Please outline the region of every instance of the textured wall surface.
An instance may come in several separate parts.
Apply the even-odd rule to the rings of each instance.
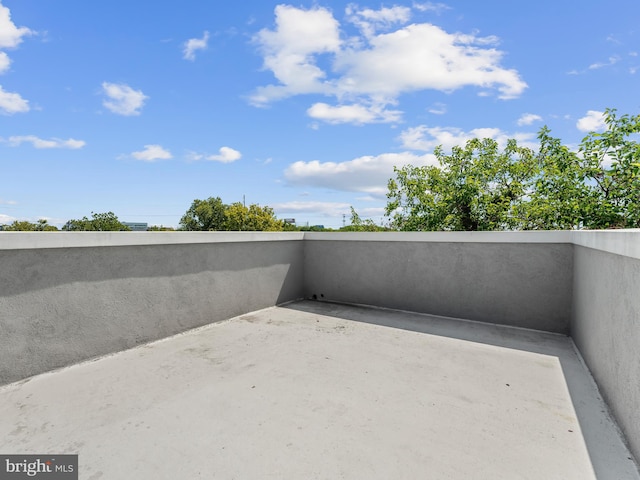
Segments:
[[[586,363],[600,388],[601,392],[625,434],[636,459],[640,459],[640,259],[576,245],[574,253],[574,278],[573,317],[571,327],[571,334]]]
[[[100,355],[125,349],[199,326],[302,297],[302,264],[303,242],[296,241],[276,241],[124,246],[74,248],[0,249],[0,384],[5,383]]]
[[[628,440],[636,458],[640,458],[640,288],[640,230],[596,232],[514,232],[350,233],[156,233],[27,233],[3,232],[0,236],[0,384],[175,334],[181,331],[295,299],[315,296],[320,300],[371,305],[571,334]]]
[[[310,240],[305,240],[305,290],[307,298],[314,295],[323,300],[357,303],[502,324],[568,334],[571,313],[572,265],[572,244],[513,243],[397,242],[342,240]]]

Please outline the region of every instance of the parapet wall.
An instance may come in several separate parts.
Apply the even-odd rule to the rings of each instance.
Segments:
[[[79,232],[1,232],[0,237],[0,385],[97,356],[129,348],[202,325],[304,297],[400,309],[570,334],[578,347],[627,438],[636,457],[640,459],[640,293],[640,230],[605,232],[491,232],[377,233],[121,232],[107,233]]]
[[[200,326],[303,297],[303,251],[302,234],[256,233],[244,234],[135,232],[93,233],[50,232],[22,233],[3,232],[0,236],[0,385],[97,356],[122,350]]]
[[[609,231],[605,232],[573,232],[574,263],[571,335],[598,385],[602,394],[622,429],[636,458],[640,461],[640,231]]]
[[[336,301],[371,305],[569,334],[570,325],[573,260],[569,232],[451,232],[401,234],[385,233],[367,233],[307,234],[305,238],[305,295]]]

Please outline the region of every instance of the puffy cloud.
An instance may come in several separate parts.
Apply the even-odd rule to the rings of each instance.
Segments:
[[[365,192],[373,195],[384,196],[387,190],[387,181],[394,176],[393,166],[401,167],[408,164],[417,165],[437,164],[434,155],[418,155],[408,152],[400,153],[386,153],[375,156],[365,156],[343,162],[298,161],[288,166],[283,175],[289,184],[302,185],[354,192]]]
[[[604,130],[606,126],[604,119],[604,112],[601,111],[589,110],[585,116],[581,118],[577,121],[576,126],[579,130],[583,132],[600,131]]]
[[[150,144],[144,146],[145,150],[134,152],[130,155],[135,159],[147,162],[153,162],[159,160],[164,160],[172,158],[172,154],[161,146],[156,144]]]
[[[18,27],[12,22],[9,8],[5,7],[0,2],[0,48],[15,48],[21,43],[23,37],[35,33],[27,27]],[[17,93],[7,92],[0,85],[0,113],[10,115],[16,113],[28,112],[30,109],[28,101],[24,99]],[[11,61],[8,55],[4,52],[0,52],[0,75],[8,71]]]
[[[418,125],[420,126],[410,128],[402,132],[399,138],[404,148],[421,151],[430,152],[436,147],[440,145],[445,152],[450,151],[453,146],[463,146],[469,140],[476,138],[490,138],[496,140],[501,147],[504,147],[509,139],[514,139],[518,141],[519,145],[537,149],[537,145],[534,141],[535,135],[531,133],[520,132],[509,134],[498,128],[477,128],[466,132],[461,129],[452,127],[429,127],[425,125]]]
[[[224,146],[219,149],[219,154],[206,154],[190,151],[187,155],[187,161],[197,161],[204,160],[215,161],[223,163],[231,163],[240,159],[242,156],[241,152],[226,146]],[[272,159],[268,159],[265,163],[269,163]]]
[[[33,135],[27,135],[25,136],[12,136],[5,140],[10,146],[18,146],[24,143],[31,143],[34,148],[41,149],[63,148],[70,149],[79,149],[85,146],[86,142],[79,140],[72,139],[72,138],[65,140],[54,138],[46,140]]]
[[[339,87],[344,92],[394,100],[400,93],[428,89],[451,91],[467,86],[475,86],[483,88],[497,88],[500,98],[506,99],[518,97],[526,87],[516,71],[499,67],[502,53],[494,48],[483,48],[490,40],[473,35],[451,34],[432,24],[413,24],[391,33],[378,35],[370,40],[370,49],[344,51],[336,61],[335,68],[345,74],[339,81]]]
[[[278,99],[297,94],[323,92],[328,90],[327,85],[322,80],[326,76],[325,72],[315,65],[315,55],[330,52],[337,52],[341,46],[338,24],[329,10],[319,7],[305,10],[285,5],[279,5],[275,8],[276,22],[275,30],[263,29],[253,38],[264,56],[264,68],[272,71],[281,84],[258,88],[249,100],[255,105],[262,105]]]
[[[258,88],[249,99],[254,105],[261,106],[289,96],[303,94],[323,94],[335,97],[339,105],[330,110],[327,104],[317,104],[308,110],[309,114],[325,113],[326,121],[337,123],[351,116],[351,122],[362,123],[371,116],[365,115],[364,108],[385,111],[387,105],[394,105],[402,93],[430,89],[448,92],[467,86],[477,86],[485,96],[494,90],[502,100],[518,97],[527,86],[516,70],[501,67],[503,53],[495,47],[499,39],[493,36],[483,37],[472,34],[450,33],[435,25],[427,23],[413,24],[401,27],[395,24],[408,22],[410,11],[405,7],[383,8],[379,10],[363,9],[350,5],[347,9],[348,19],[358,25],[364,33],[343,42],[340,37],[340,25],[328,10],[321,8],[306,10],[280,4],[275,10],[277,27],[273,30],[263,29],[253,38],[264,57],[264,68],[272,72],[279,83]],[[330,68],[321,68],[317,61],[320,55],[328,56],[331,63]],[[341,108],[350,103],[351,110]],[[391,31],[379,34],[381,28]],[[353,106],[359,106],[355,115]],[[398,114],[394,121],[401,120]]]
[[[23,37],[33,34],[33,31],[26,27],[16,27],[16,26],[11,19],[10,9],[0,4],[0,48],[16,48],[22,41]]]
[[[517,125],[522,126],[526,125],[530,125],[537,121],[542,121],[542,117],[536,114],[526,113],[525,112],[517,121]]]
[[[28,101],[22,98],[20,94],[6,91],[0,85],[0,113],[11,115],[11,114],[18,113],[28,112],[30,109]]]
[[[112,112],[120,115],[129,116],[139,115],[144,103],[148,98],[142,91],[133,89],[129,86],[125,84],[119,84],[104,82],[102,83],[103,93],[108,98],[103,101],[103,105]]]
[[[395,110],[386,110],[382,109],[377,106],[369,107],[359,104],[332,106],[325,103],[316,103],[307,110],[307,114],[313,118],[334,124],[345,123],[363,124],[368,123],[383,123],[396,122],[400,119],[402,112]]]
[[[209,37],[209,32],[205,31],[202,38],[194,38],[190,39],[184,43],[183,58],[188,60],[195,61],[195,52],[198,50],[203,50],[207,48]]]
[[[217,161],[223,163],[230,163],[239,160],[242,156],[240,152],[232,148],[224,146],[219,149],[219,154],[206,156],[206,160]]]

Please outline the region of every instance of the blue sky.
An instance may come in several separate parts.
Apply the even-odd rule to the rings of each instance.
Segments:
[[[279,3],[266,0],[154,2],[63,0],[0,0],[0,223],[47,218],[53,225],[99,212],[113,211],[121,220],[175,226],[194,199],[220,196],[225,203],[240,201],[272,206],[279,218],[295,218],[298,223],[339,227],[353,205],[362,217],[382,222],[387,184],[395,165],[434,163],[433,148],[440,143],[448,147],[472,137],[513,138],[534,146],[536,132],[545,124],[567,144],[576,145],[587,131],[601,128],[601,112],[610,106],[621,113],[640,114],[640,1],[602,0],[516,2],[503,0],[430,2],[420,0],[391,3],[330,1]]]

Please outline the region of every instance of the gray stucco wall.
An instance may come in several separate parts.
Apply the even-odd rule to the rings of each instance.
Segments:
[[[547,243],[498,243],[466,242],[335,240],[316,236],[305,240],[305,294],[329,301],[350,302],[516,326],[568,334],[571,314],[572,274],[572,245]]]
[[[100,355],[125,349],[199,326],[303,297],[303,241],[280,241],[235,241],[231,242],[56,248],[0,249],[0,384],[9,382]]]
[[[602,394],[623,431],[636,458],[640,458],[640,259],[634,257],[577,245],[574,248],[574,277],[573,316],[571,324],[571,335],[598,385]],[[630,240],[618,235],[621,242]],[[635,236],[636,241],[640,241],[640,236]]]
[[[518,326],[566,334],[570,332],[628,440],[636,458],[640,458],[640,289],[640,230],[635,232],[555,232],[351,233],[189,233],[25,233],[3,232],[0,236],[0,384],[155,340],[195,327],[303,297],[317,296],[319,300],[364,304]]]

